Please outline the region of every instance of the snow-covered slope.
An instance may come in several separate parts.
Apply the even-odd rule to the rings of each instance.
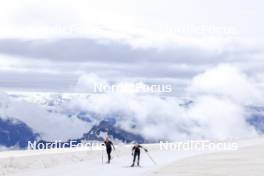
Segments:
[[[113,152],[113,159],[111,164],[109,165],[102,163],[102,153],[101,149],[90,151],[84,148],[75,149],[35,151],[22,151],[0,152],[0,176],[32,176],[36,175],[45,176],[56,176],[91,175],[103,176],[108,174],[117,176],[130,175],[145,175],[159,173],[164,171],[162,168],[169,166],[174,163],[181,160],[192,157],[205,156],[205,154],[212,153],[223,153],[223,157],[227,159],[221,162],[229,161],[229,163],[238,161],[232,156],[241,151],[242,151],[246,148],[257,146],[264,145],[264,138],[256,138],[251,139],[236,141],[221,141],[224,142],[235,142],[238,146],[238,150],[232,151],[219,151],[207,150],[201,151],[197,150],[187,151],[160,150],[159,144],[143,145],[149,149],[149,153],[156,162],[157,164],[153,163],[143,151],[141,157],[141,163],[142,167],[131,168],[128,166],[132,163],[131,149],[131,145],[125,145],[117,146],[116,152]],[[191,165],[182,165],[181,169],[185,168],[188,172],[188,167],[195,167],[195,164],[199,164],[199,162]],[[263,161],[263,156],[254,155],[254,159]],[[249,169],[254,166],[244,165],[243,166],[244,169],[248,168]],[[245,156],[250,158],[250,155],[253,150]],[[105,153],[103,153],[104,163],[106,158]],[[214,167],[221,170],[220,165]],[[252,163],[249,161],[245,160],[244,163]],[[173,174],[177,170],[171,170]],[[224,154],[227,152],[229,153],[228,155]],[[202,172],[206,173],[206,169]],[[195,174],[199,175],[199,171]]]

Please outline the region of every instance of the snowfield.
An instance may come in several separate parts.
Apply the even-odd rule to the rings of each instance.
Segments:
[[[6,151],[0,153],[0,176],[65,176],[92,175],[101,176],[108,174],[116,176],[145,175],[164,175],[168,176],[173,175],[190,175],[194,176],[211,175],[240,175],[255,176],[262,175],[264,171],[263,165],[264,161],[264,137],[257,137],[259,138],[240,140],[234,140],[238,145],[238,150],[234,151],[212,151],[208,150],[204,151],[168,151],[160,150],[160,144],[155,144],[143,145],[150,150],[150,154],[157,163],[157,165],[154,164],[142,150],[141,159],[141,167],[129,168],[132,161],[131,150],[131,145],[119,145],[113,153],[113,159],[111,165],[105,164],[107,154],[103,153],[104,161],[102,165],[102,150],[87,150],[87,148],[65,149],[57,149],[37,151]]]

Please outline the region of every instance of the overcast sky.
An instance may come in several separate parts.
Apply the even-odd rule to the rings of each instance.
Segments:
[[[71,0],[30,0],[26,1],[15,0],[7,1],[1,0],[0,15],[0,88],[6,90],[25,90],[58,91],[67,92],[73,90],[79,78],[83,75],[93,73],[104,79],[111,81],[132,81],[139,80],[145,82],[172,83],[179,94],[186,86],[194,76],[218,65],[227,64],[236,67],[253,79],[262,84],[264,73],[263,45],[264,37],[263,9],[264,3],[260,0],[217,0],[187,0],[183,1],[173,0],[82,0],[77,1]]]

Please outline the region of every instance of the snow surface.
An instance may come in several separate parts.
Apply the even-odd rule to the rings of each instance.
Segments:
[[[0,176],[58,176],[94,175],[99,176],[108,174],[116,176],[123,175],[121,176],[138,175],[146,175],[155,173],[167,166],[177,161],[192,157],[199,156],[210,153],[214,153],[217,151],[194,151],[190,152],[186,151],[160,151],[160,144],[154,144],[150,145],[143,145],[149,149],[151,155],[158,164],[156,166],[143,151],[142,154],[141,167],[130,168],[129,166],[132,162],[131,149],[130,145],[117,146],[116,152],[113,152],[113,159],[111,164],[102,164],[102,151],[104,155],[104,163],[106,160],[106,156],[103,150],[100,149],[91,151],[86,148],[66,149],[57,149],[38,151],[16,151],[0,152]],[[255,139],[239,140],[238,144],[239,149],[260,144],[264,144],[264,138],[253,138]]]

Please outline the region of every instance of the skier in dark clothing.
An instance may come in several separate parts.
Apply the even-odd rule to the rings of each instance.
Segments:
[[[134,145],[132,149],[133,163],[131,166],[132,167],[134,167],[136,160],[137,157],[137,166],[141,165],[140,164],[140,151],[142,147],[145,151],[146,152],[148,152],[148,150],[141,146],[142,145],[137,144],[135,145]]]
[[[111,157],[112,147],[115,151],[115,148],[113,144],[109,139],[108,137],[107,137],[104,142],[105,146],[106,146],[106,150],[108,158],[108,159],[107,163],[110,164]]]

